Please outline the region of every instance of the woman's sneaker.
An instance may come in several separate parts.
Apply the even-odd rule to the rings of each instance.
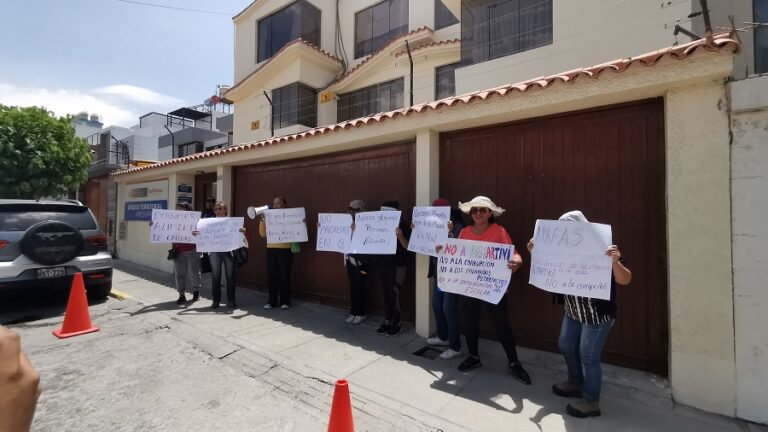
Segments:
[[[268,310],[272,309],[273,307],[272,305],[268,303],[263,306],[263,309]]]
[[[377,334],[382,335],[386,334],[388,333],[390,328],[390,324],[386,322],[385,322],[380,325],[380,326],[376,331]]]
[[[192,302],[195,302],[199,300],[199,290],[195,290],[193,293]]]
[[[601,415],[601,411],[599,406],[599,402],[590,402],[583,399],[572,404],[568,404],[566,408],[567,413],[572,416],[579,418],[592,417],[596,417]]]
[[[532,381],[529,375],[522,366],[520,362],[517,362],[508,364],[508,370],[510,374],[523,384],[527,385],[531,385]]]
[[[458,369],[461,372],[466,372],[482,366],[481,361],[480,363],[480,358],[475,356],[469,355],[466,359],[459,364]]]
[[[582,397],[582,385],[573,383],[569,381],[566,381],[561,383],[556,383],[552,385],[552,389],[553,393],[559,396],[564,397]]]
[[[426,339],[426,343],[429,345],[436,346],[449,346],[449,341],[447,340],[442,340],[439,336],[436,336]]]
[[[345,322],[348,323],[348,324],[353,322],[353,321],[356,317],[357,316],[351,314],[346,318]]]
[[[367,315],[363,315],[361,316],[354,316],[352,323],[352,324],[356,325],[359,324],[364,321],[367,317]]]
[[[402,331],[402,326],[399,324],[392,324],[387,332],[387,336],[394,336],[398,334]]]
[[[449,348],[441,353],[438,357],[444,360],[448,360],[452,359],[461,355],[461,351],[455,351]]]

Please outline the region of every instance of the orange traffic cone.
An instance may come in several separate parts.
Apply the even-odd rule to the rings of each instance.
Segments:
[[[348,384],[347,380],[341,379],[336,382],[328,429],[328,432],[354,432],[354,426],[350,398]]]
[[[98,331],[98,327],[92,325],[89,312],[87,299],[82,274],[83,273],[77,272],[74,277],[63,324],[61,329],[52,332],[57,338],[65,338]]]

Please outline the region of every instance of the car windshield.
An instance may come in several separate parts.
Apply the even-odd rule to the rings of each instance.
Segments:
[[[57,204],[43,205],[14,204],[0,207],[0,231],[10,232],[17,231],[25,231],[29,228],[37,223],[50,220],[64,222],[82,230],[95,229],[97,228],[96,222],[86,207],[67,205],[55,205]]]

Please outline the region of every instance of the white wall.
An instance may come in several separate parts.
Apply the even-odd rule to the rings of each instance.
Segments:
[[[675,41],[673,30],[676,20],[681,19],[683,27],[690,25],[685,18],[691,13],[691,1],[659,2],[651,1],[553,0],[553,44],[528,51],[457,69],[457,94],[486,89],[505,84],[514,83],[537,77],[641,54],[672,45]],[[685,43],[691,40],[681,35],[678,40]]]
[[[755,422],[768,423],[768,343],[768,291],[765,280],[765,270],[768,265],[768,229],[765,224],[768,219],[768,76],[735,82],[730,84],[733,111],[731,119],[731,129],[733,136],[731,151],[731,167],[733,242],[733,263],[735,328],[738,416]]]

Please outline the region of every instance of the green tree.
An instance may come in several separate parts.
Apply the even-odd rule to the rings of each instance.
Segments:
[[[69,191],[77,188],[88,179],[87,169],[91,161],[91,156],[86,140],[75,136],[75,130],[69,117],[55,117],[53,113],[39,107],[8,107],[0,104],[0,198],[36,198],[65,196]]]

